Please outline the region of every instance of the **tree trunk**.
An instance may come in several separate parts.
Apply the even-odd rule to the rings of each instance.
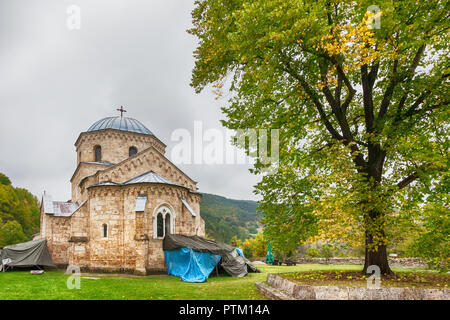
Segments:
[[[369,250],[370,246],[372,243],[372,236],[366,231],[366,238],[365,259],[363,273],[366,274],[367,272],[367,268],[372,265],[377,265],[380,269],[380,274],[393,274],[392,270],[390,269],[387,255],[386,246],[384,245],[379,245],[376,251],[372,250]]]
[[[386,246],[384,224],[384,214],[373,208],[370,208],[366,217],[365,248],[365,261],[363,271],[363,273],[366,273],[368,267],[372,265],[377,265],[380,269],[381,274],[393,274],[392,270],[390,269],[387,255]],[[369,148],[369,160],[366,173],[369,178],[369,181],[374,181],[372,188],[373,192],[381,184],[383,168],[386,152],[381,150],[379,146],[377,145]],[[378,234],[379,236],[374,239],[373,235]]]

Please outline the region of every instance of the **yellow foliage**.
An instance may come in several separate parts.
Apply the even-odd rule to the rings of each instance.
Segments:
[[[327,52],[328,56],[334,56],[343,55],[351,63],[344,65],[344,71],[346,71],[359,69],[362,65],[366,65],[379,58],[379,52],[377,52],[373,46],[375,42],[374,34],[368,26],[367,20],[370,16],[366,15],[361,23],[355,26],[350,24],[344,25],[338,25],[332,30],[332,34],[322,37],[318,45],[316,45],[316,49],[321,49]]]

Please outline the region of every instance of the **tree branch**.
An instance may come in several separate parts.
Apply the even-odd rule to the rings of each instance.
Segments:
[[[361,79],[363,91],[363,100],[365,120],[366,128],[366,132],[368,133],[372,132],[374,120],[373,107],[372,89],[370,83],[368,72],[368,66],[364,64],[361,68]]]
[[[356,91],[351,84],[350,80],[348,78],[343,71],[341,66],[337,60],[336,61],[335,57],[331,57],[327,55],[325,55],[333,64],[335,66],[338,73],[342,78],[342,79],[347,87],[350,95],[350,93],[356,94]]]
[[[325,112],[323,107],[316,92],[311,88],[307,82],[303,77],[293,70],[289,62],[285,62],[285,66],[283,67],[284,71],[290,75],[297,80],[298,80],[304,91],[312,98],[313,102],[316,107],[323,122],[325,126],[328,131],[332,136],[334,138],[338,140],[342,140],[343,138],[336,130],[328,119]]]
[[[343,110],[334,97],[329,88],[327,84],[327,80],[328,66],[326,65],[318,65],[321,70],[321,79],[323,84],[322,91],[334,114],[339,125],[344,139],[345,139],[349,142],[353,141],[353,137],[346,117]],[[347,105],[349,104],[353,96],[354,95],[350,92],[344,104]]]
[[[401,189],[402,189],[407,186],[418,178],[418,177],[417,173],[413,173],[402,180],[401,181],[397,183],[398,188]]]
[[[334,97],[338,105],[341,105],[341,98],[342,82],[342,78],[340,74],[338,74],[338,78],[337,85],[335,89],[335,93]]]
[[[380,119],[384,116],[387,111],[394,89],[398,82],[397,75],[398,64],[398,60],[395,60],[394,62],[391,80],[383,96],[382,102],[381,102],[379,111],[378,115],[378,119]]]
[[[394,91],[396,86],[401,82],[405,80],[410,80],[413,78],[415,71],[419,64],[425,49],[426,45],[424,44],[419,47],[416,53],[410,66],[402,76],[398,77],[396,75],[396,70],[398,66],[398,60],[395,60],[394,64],[394,68],[393,75],[391,81],[386,90],[381,103],[378,115],[378,119],[382,119],[387,112]]]

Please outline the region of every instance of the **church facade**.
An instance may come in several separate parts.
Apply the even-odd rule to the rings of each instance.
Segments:
[[[131,118],[119,116],[105,118],[96,122],[85,132],[81,133],[75,143],[77,159],[77,166],[70,181],[72,186],[72,196],[69,202],[54,201],[50,194],[44,194],[41,204],[40,233],[36,238],[45,238],[54,263],[61,266],[75,265],[85,270],[117,272],[130,272],[142,274],[165,270],[164,256],[162,242],[166,233],[205,236],[205,223],[200,214],[200,205],[201,195],[197,190],[196,182],[180,170],[165,157],[166,145],[139,121]]]

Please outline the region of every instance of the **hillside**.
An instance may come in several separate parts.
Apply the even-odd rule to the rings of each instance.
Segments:
[[[2,173],[0,173],[0,248],[12,244],[23,242],[31,239],[32,234],[39,231],[39,219],[40,215],[38,199],[25,189],[14,187],[8,177]]]
[[[255,201],[245,200],[235,200],[211,194],[202,193],[202,196],[200,212],[206,224],[206,234],[218,241],[229,243],[234,236],[242,240],[255,235],[260,226],[260,222],[261,215],[256,212],[257,204]]]

